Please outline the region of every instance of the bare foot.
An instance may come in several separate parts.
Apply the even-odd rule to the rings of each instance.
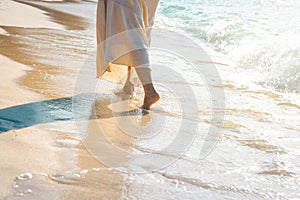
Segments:
[[[143,107],[142,105],[143,110],[144,109],[149,110],[152,105],[157,102],[160,98],[159,94],[155,92],[155,93],[147,95],[145,95]]]
[[[115,90],[114,89],[114,94],[121,97],[122,98],[132,98],[134,90],[134,85],[130,82],[126,82],[124,86],[123,87],[123,88]]]

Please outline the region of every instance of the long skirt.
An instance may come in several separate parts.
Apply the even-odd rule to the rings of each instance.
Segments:
[[[151,38],[151,27],[153,26],[155,13],[159,2],[159,0],[99,0],[97,7],[97,21],[96,25],[97,39],[97,53],[96,57],[97,73],[97,77],[101,77],[105,71],[110,71],[111,64],[115,64],[136,67],[142,66],[143,67],[150,67],[150,59],[149,50]]]

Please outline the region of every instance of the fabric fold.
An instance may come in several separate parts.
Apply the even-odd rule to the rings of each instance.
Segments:
[[[150,55],[149,50],[151,38],[150,35],[152,26],[153,26],[155,13],[159,0],[99,0],[97,8],[97,21],[96,25],[97,37],[97,53],[96,57],[97,73],[97,77],[101,77],[106,71],[110,71],[111,64],[123,65],[135,67],[142,65],[150,67]]]

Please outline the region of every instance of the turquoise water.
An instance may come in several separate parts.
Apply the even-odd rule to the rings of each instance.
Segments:
[[[222,54],[232,62],[232,67],[236,67],[244,70],[257,71],[265,75],[263,81],[265,86],[286,92],[300,92],[300,1],[292,0],[221,0],[162,0],[158,12],[158,24],[171,29],[184,32],[203,41],[210,46],[213,50]]]

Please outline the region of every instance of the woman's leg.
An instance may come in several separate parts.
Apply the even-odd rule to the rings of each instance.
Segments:
[[[131,98],[133,94],[134,90],[134,86],[133,83],[130,82],[131,72],[131,68],[132,67],[128,66],[127,77],[126,81],[122,89],[115,91],[114,93],[119,96],[127,96]]]
[[[135,67],[135,69],[139,78],[143,85],[145,95],[144,96],[144,102],[142,108],[145,109],[149,110],[152,105],[157,102],[160,98],[159,94],[156,91],[154,87],[152,82],[151,69],[148,67]]]
[[[130,87],[134,85],[130,82],[131,72],[131,66],[128,66],[128,67],[127,71],[128,69],[127,74],[127,78],[123,88],[128,89],[132,88]]]

